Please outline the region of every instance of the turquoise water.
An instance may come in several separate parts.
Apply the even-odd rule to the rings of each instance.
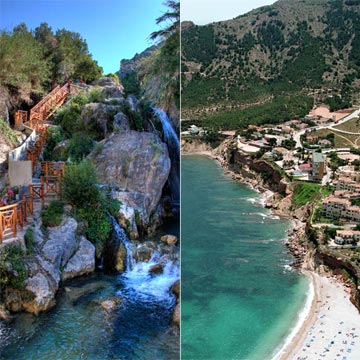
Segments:
[[[36,317],[29,314],[16,315],[13,322],[7,324],[0,322],[0,360],[7,360],[120,360],[166,360],[179,358],[179,338],[178,329],[170,324],[176,299],[169,292],[169,286],[178,279],[178,264],[168,262],[169,270],[159,275],[150,275],[148,269],[150,264],[136,263],[133,269],[119,275],[109,275],[99,272],[67,282],[57,295],[57,305],[51,310]],[[179,224],[177,220],[166,223],[158,237],[165,232],[179,236]],[[99,303],[109,297],[118,301],[120,305],[112,312],[106,312]]]
[[[222,169],[213,161],[204,157],[192,156],[182,158],[181,239],[182,245],[182,316],[181,349],[182,359],[241,359],[262,360],[269,359],[297,321],[298,315],[306,300],[307,280],[293,272],[288,270],[286,266],[291,260],[283,243],[289,222],[272,216],[269,211],[262,207],[257,193],[244,185],[239,184],[223,173]]]

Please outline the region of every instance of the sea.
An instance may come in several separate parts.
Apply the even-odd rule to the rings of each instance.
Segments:
[[[289,265],[293,260],[285,245],[286,235],[290,222],[273,215],[265,208],[260,194],[246,185],[236,182],[214,161],[205,156],[182,156],[181,169],[181,263],[182,302],[181,359],[229,360],[234,359],[262,360],[273,359],[288,339],[290,334],[300,321],[311,289],[307,278],[293,270]]]

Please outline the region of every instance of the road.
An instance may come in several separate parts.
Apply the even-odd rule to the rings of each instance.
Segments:
[[[313,131],[323,129],[331,129],[334,131],[340,132],[342,133],[356,135],[360,135],[359,133],[354,133],[337,129],[335,128],[334,127],[344,123],[354,118],[354,117],[358,117],[360,113],[360,108],[359,108],[348,115],[338,122],[337,123],[333,122],[326,124],[313,127],[302,130],[299,131],[295,133],[293,138],[296,142],[296,146],[298,149],[298,147],[302,148],[303,146],[300,139],[301,135],[305,134],[305,132],[309,131]]]

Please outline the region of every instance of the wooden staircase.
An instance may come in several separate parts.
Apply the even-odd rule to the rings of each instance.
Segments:
[[[70,94],[74,93],[76,88],[72,86],[70,82],[66,82],[64,85],[60,86],[61,85],[56,86],[53,90],[38,103],[34,107],[30,109],[29,113],[25,111],[20,110],[15,113],[15,128],[19,128],[24,124],[37,131],[41,130],[44,124],[65,101]]]

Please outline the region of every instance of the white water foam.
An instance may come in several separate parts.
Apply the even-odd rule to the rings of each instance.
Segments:
[[[136,263],[130,271],[128,271],[123,275],[126,289],[136,292],[137,296],[145,300],[151,300],[155,298],[158,300],[163,300],[172,302],[174,297],[169,293],[170,287],[180,278],[179,267],[174,261],[170,260],[156,252],[155,252],[149,261],[150,262],[142,262]],[[164,264],[163,270],[162,274],[153,274],[149,271],[153,266],[160,264]]]
[[[275,353],[276,355],[272,357],[272,360],[278,360],[288,347],[291,343],[293,339],[299,331],[309,314],[315,294],[314,285],[312,281],[310,281],[309,284],[309,288],[308,288],[306,301],[304,306],[299,313],[298,318],[296,324],[292,329],[290,333],[285,340],[286,341],[275,349]]]

